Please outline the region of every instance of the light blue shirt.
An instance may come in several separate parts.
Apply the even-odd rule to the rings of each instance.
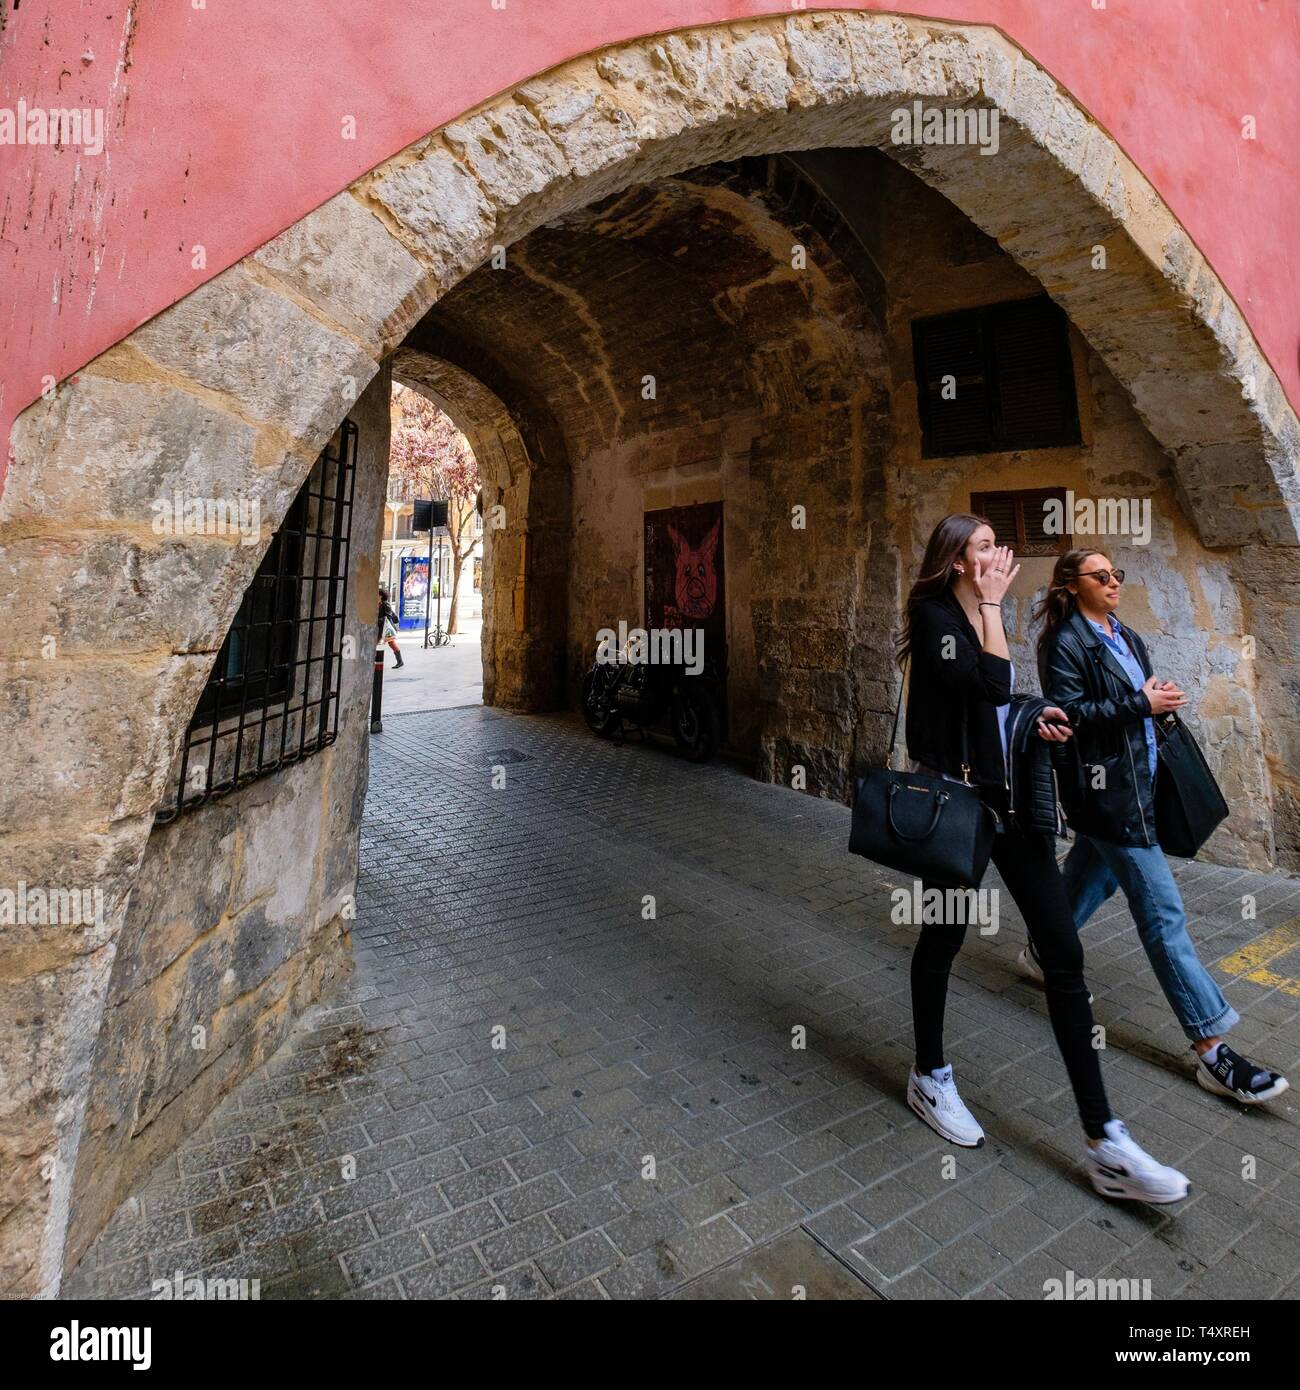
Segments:
[[[1010,703],[996,707],[996,712],[1005,763],[1007,753],[1006,722],[1010,707]],[[1009,662],[1010,670],[1009,686],[1014,692],[1015,678],[1015,668],[1013,662]]]
[[[1113,615],[1110,620],[1116,630],[1112,633],[1107,626],[1088,619],[1112,653],[1119,661],[1128,676],[1135,690],[1141,690],[1147,679],[1143,672],[1138,658],[1126,639],[1124,628]],[[1150,777],[1154,786],[1157,764],[1157,750],[1153,719],[1149,717],[1144,720]]]

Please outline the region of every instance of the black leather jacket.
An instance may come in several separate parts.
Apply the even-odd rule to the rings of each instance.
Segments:
[[[1065,834],[1066,824],[1058,791],[1057,754],[1068,745],[1049,744],[1037,736],[1038,718],[1051,702],[1036,696],[1018,695],[1013,697],[1007,720],[1006,781],[1011,817],[1022,832],[1060,836]]]
[[[1152,715],[1147,695],[1134,689],[1127,673],[1099,635],[1076,609],[1045,643],[1039,653],[1040,685],[1049,699],[1067,713],[1075,735],[1061,750],[1056,759],[1061,800],[1071,829],[1123,846],[1155,846],[1158,842],[1144,721]],[[1137,634],[1125,627],[1144,675],[1150,677],[1152,669],[1145,645]]]
[[[912,659],[906,726],[908,755],[927,769],[961,778],[965,751],[972,779],[979,785],[983,799],[1002,815],[1007,813],[1025,833],[1063,834],[1052,756],[1055,747],[1036,737],[1037,718],[1048,702],[1034,696],[1011,694],[1011,662],[983,651],[959,603],[950,591],[919,604],[911,619]],[[1006,752],[1003,756],[996,711],[999,705],[1008,705]],[[967,731],[963,750],[963,723]]]

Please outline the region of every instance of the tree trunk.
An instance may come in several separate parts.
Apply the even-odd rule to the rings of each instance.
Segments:
[[[448,634],[453,635],[458,634],[458,607],[461,576],[461,558],[459,548],[454,544],[450,544],[449,548],[451,555],[451,582],[452,586],[447,629]]]

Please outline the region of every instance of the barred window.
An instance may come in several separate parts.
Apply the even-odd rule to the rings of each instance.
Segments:
[[[323,749],[337,737],[343,630],[346,616],[352,498],[356,461],[357,426],[347,420],[318,459],[261,561],[219,652],[189,724],[170,784],[175,794],[157,811],[156,822],[164,823]]]
[[[1081,439],[1067,317],[1049,297],[1042,296],[914,321],[912,327],[923,457],[936,457],[1077,445]]]

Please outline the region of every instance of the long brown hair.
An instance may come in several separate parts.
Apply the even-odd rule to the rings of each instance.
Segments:
[[[901,666],[910,653],[912,617],[917,606],[925,600],[945,592],[952,583],[955,563],[961,556],[973,533],[983,525],[994,529],[986,518],[968,513],[958,513],[943,518],[932,531],[922,561],[919,575],[909,591],[905,605],[902,629],[896,641],[896,659]]]
[[[1044,624],[1037,641],[1037,647],[1041,651],[1050,638],[1070,616],[1077,601],[1068,586],[1078,581],[1081,565],[1088,558],[1106,553],[1093,548],[1077,548],[1058,556],[1046,594],[1033,613],[1033,620]]]

